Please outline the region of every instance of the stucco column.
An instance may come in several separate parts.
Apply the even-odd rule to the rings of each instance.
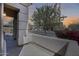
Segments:
[[[6,50],[6,46],[4,45],[6,45],[4,40],[3,27],[3,17],[4,13],[3,15],[4,9],[4,4],[0,4],[0,55],[7,55],[3,53],[7,53],[5,52]]]
[[[1,54],[1,50],[2,52],[1,45],[1,8],[2,8],[0,3],[0,56]]]

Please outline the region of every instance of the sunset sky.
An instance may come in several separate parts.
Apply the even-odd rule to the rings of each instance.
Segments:
[[[62,3],[61,6],[61,16],[66,16],[68,17],[63,20],[65,20],[63,24],[67,26],[72,23],[76,23],[78,21],[79,23],[79,3],[72,3],[70,4],[66,3]],[[29,8],[29,17],[30,19],[33,13],[36,9],[37,8],[38,8],[45,5],[53,5],[48,3],[47,4],[43,3],[34,3],[36,4],[32,4]]]
[[[3,19],[4,23],[3,21],[4,25],[7,24],[9,24],[7,23],[13,20],[13,17],[8,16],[4,16],[4,21]]]
[[[79,18],[79,3],[69,3],[71,4],[66,3],[62,3],[61,6],[61,11],[62,15],[67,16],[78,16]],[[37,10],[35,9],[45,5],[52,5],[52,3],[48,4],[50,3],[45,4],[47,3],[33,3],[29,8],[29,15],[31,16],[33,14],[34,10]]]
[[[79,24],[79,17],[68,17],[64,19],[63,24],[67,27],[71,24]]]

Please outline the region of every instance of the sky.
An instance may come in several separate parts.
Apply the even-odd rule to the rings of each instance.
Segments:
[[[70,4],[66,3],[68,4],[61,4],[61,11],[62,15],[69,16],[75,16],[79,17],[79,4],[78,3],[74,3]]]
[[[61,6],[61,16],[67,16],[67,18],[64,18],[63,22],[63,26],[64,24],[67,28],[70,24],[74,24],[79,23],[79,3],[62,3]],[[34,3],[36,4],[32,4],[29,8],[29,19],[30,19],[33,13],[36,9],[36,8],[40,8],[41,6],[48,5],[52,5],[54,3],[46,3],[48,4],[44,3]],[[33,24],[32,21],[31,23]],[[30,22],[30,21],[29,20],[29,22]]]
[[[5,16],[4,17],[3,24],[5,25],[12,21],[13,21],[13,17]]]
[[[79,3],[68,3],[70,4],[66,3],[62,3],[61,6],[61,15],[64,16],[75,16],[79,17]],[[33,12],[37,9],[35,8],[40,8],[41,6],[48,5],[52,5],[54,3],[33,3],[29,8],[29,17],[32,16]]]

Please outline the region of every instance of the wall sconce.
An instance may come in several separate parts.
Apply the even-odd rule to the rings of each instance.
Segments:
[[[6,16],[6,13],[3,13],[3,16]]]

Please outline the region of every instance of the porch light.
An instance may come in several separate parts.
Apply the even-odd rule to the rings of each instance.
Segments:
[[[6,13],[3,13],[3,16],[6,16]]]

